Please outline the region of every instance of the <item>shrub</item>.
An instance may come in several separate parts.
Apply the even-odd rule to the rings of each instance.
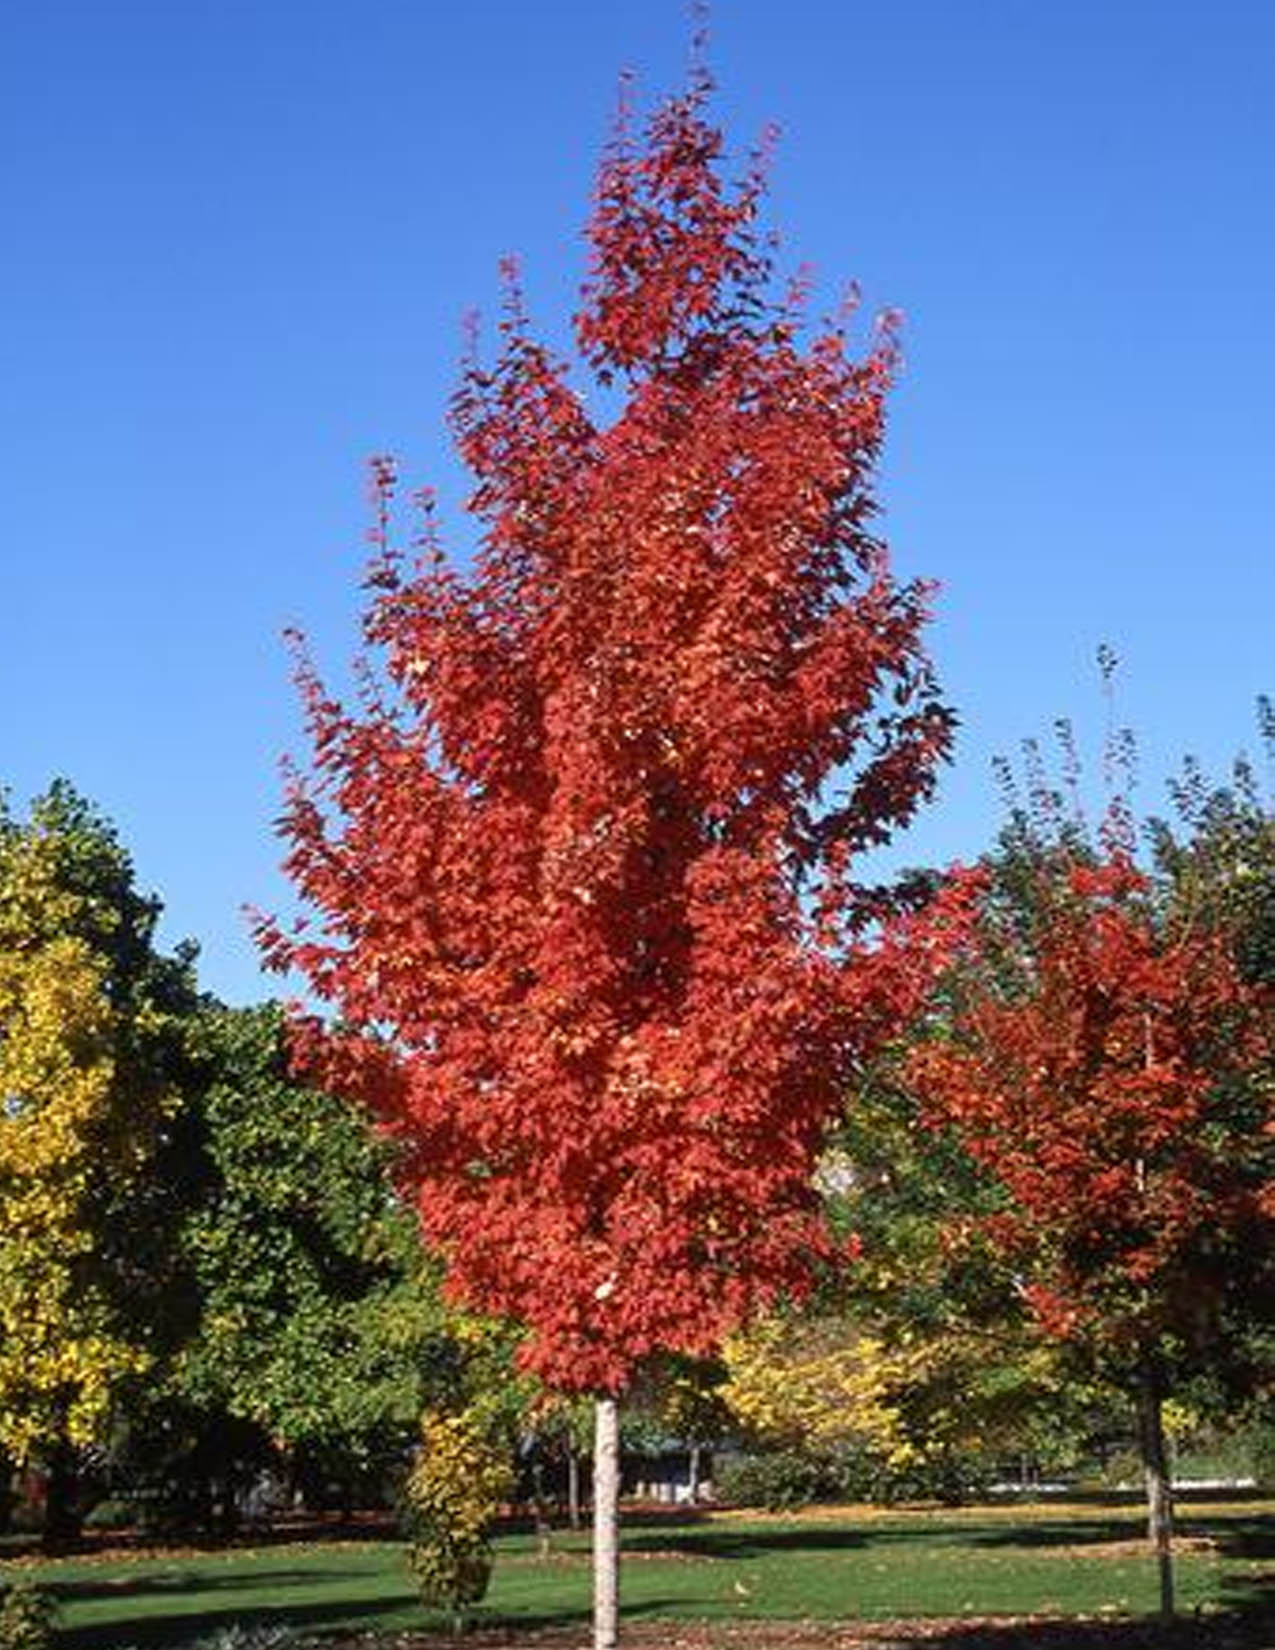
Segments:
[[[841,1488],[829,1463],[797,1450],[777,1450],[762,1454],[743,1456],[725,1462],[715,1475],[715,1491],[721,1500],[739,1506],[762,1507],[771,1511],[789,1511],[821,1499],[839,1498]]]
[[[492,1564],[488,1532],[511,1488],[511,1474],[503,1451],[493,1444],[473,1416],[466,1414],[447,1416],[430,1413],[423,1419],[419,1454],[405,1482],[400,1513],[401,1525],[410,1545],[410,1562],[426,1607],[446,1611],[457,1618],[485,1596]]]
[[[93,1505],[84,1517],[84,1528],[88,1530],[105,1530],[130,1528],[136,1523],[136,1508],[132,1502],[122,1497],[109,1496]]]
[[[898,1501],[935,1499],[958,1506],[985,1487],[991,1476],[986,1462],[972,1454],[945,1453],[915,1460],[906,1465],[891,1465],[872,1451],[850,1446],[823,1452],[793,1448],[771,1450],[728,1460],[714,1476],[718,1498],[734,1505],[763,1507],[771,1511],[790,1511],[817,1502],[867,1501],[887,1505]]]
[[[1102,1490],[1127,1490],[1141,1485],[1143,1477],[1143,1468],[1140,1455],[1136,1447],[1132,1445],[1111,1449],[1106,1453],[1099,1467],[1088,1479]]]
[[[1275,1487],[1275,1428],[1267,1421],[1252,1428],[1248,1441],[1252,1475],[1258,1487],[1266,1492]]]
[[[52,1650],[57,1607],[53,1598],[31,1580],[17,1580],[7,1588],[0,1603],[0,1650]]]

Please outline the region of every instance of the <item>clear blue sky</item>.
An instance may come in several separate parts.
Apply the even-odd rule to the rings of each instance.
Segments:
[[[163,937],[201,940],[204,984],[234,1001],[265,995],[239,906],[279,904],[276,759],[298,740],[280,629],[299,622],[337,674],[354,648],[366,454],[393,449],[414,481],[456,486],[441,427],[467,308],[491,308],[500,254],[519,252],[543,330],[559,337],[582,271],[579,229],[622,66],[652,95],[682,83],[689,25],[683,0],[475,0],[464,6],[417,0],[50,0],[8,8],[0,31],[0,159],[5,248],[0,265],[0,776],[18,806],[62,772],[110,814],[168,912]],[[988,758],[1070,714],[1092,745],[1104,724],[1093,651],[1105,639],[1123,659],[1117,713],[1141,731],[1144,806],[1158,802],[1158,775],[1186,750],[1219,768],[1251,735],[1255,695],[1273,689],[1275,434],[1275,9],[1264,0],[968,0],[715,0],[712,29],[721,118],[741,148],[772,118],[783,128],[772,205],[790,259],[812,262],[829,297],[857,277],[870,304],[905,311],[908,367],[896,400],[883,493],[898,566],[943,581],[933,647],[964,726],[956,766],[903,856],[921,862],[977,853],[999,819]]]

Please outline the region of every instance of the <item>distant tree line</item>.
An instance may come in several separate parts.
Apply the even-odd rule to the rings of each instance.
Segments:
[[[629,1433],[637,1447],[728,1445],[733,1462],[717,1483],[743,1498],[786,1504],[817,1494],[962,1496],[1020,1463],[1023,1480],[1128,1442],[1163,1476],[1166,1440],[1253,1428],[1260,1456],[1272,1383],[1275,1181],[1275,821],[1251,764],[1217,787],[1189,764],[1173,790],[1173,816],[1139,827],[1119,802],[1091,832],[1067,780],[1052,786],[1035,752],[999,840],[983,861],[978,914],[925,1012],[863,1073],[820,1168],[820,1192],[848,1246],[813,1303],[729,1339],[715,1360],[658,1360],[642,1382]],[[197,988],[194,947],[157,950],[158,901],[139,893],[130,858],[108,823],[67,784],[57,783],[22,816],[0,814],[0,1429],[6,1514],[37,1485],[49,1545],[72,1541],[86,1518],[228,1535],[268,1484],[276,1506],[345,1510],[386,1503],[421,1437],[422,1417],[464,1418],[523,1465],[521,1495],[536,1509],[552,1480],[579,1510],[587,1428],[578,1409],[514,1370],[515,1331],[455,1312],[394,1181],[394,1147],[352,1109],[291,1076],[285,1018],[275,1005],[232,1010]]]

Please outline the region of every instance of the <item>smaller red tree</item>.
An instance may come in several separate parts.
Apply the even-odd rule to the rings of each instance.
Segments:
[[[1068,855],[1038,861],[1027,894],[1010,913],[989,899],[954,985],[954,1009],[943,1033],[916,1049],[909,1072],[932,1123],[949,1126],[1005,1193],[1006,1209],[991,1219],[1021,1275],[1023,1296],[1045,1329],[1086,1347],[1139,1394],[1152,1529],[1160,1553],[1163,1607],[1172,1610],[1168,1504],[1160,1405],[1173,1374],[1215,1357],[1237,1301],[1250,1313],[1258,1284],[1269,1301],[1275,1278],[1275,1232],[1263,1205],[1275,1183],[1275,1146],[1268,1093],[1257,1078],[1275,1055],[1271,994],[1244,979],[1222,930],[1173,924],[1125,849],[1111,844],[1090,863]]]

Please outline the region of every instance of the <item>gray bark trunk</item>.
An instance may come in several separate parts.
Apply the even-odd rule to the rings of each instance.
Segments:
[[[596,1403],[593,1479],[594,1645],[594,1650],[616,1650],[618,1630],[619,1578],[618,1526],[619,1470],[618,1409],[615,1399],[599,1398]]]
[[[581,1505],[580,1488],[580,1453],[573,1443],[568,1445],[567,1461],[568,1516],[570,1527],[573,1531],[579,1529],[581,1521],[580,1514]]]
[[[532,1469],[532,1504],[537,1543],[537,1551],[539,1559],[544,1560],[550,1558],[552,1545],[552,1525],[549,1515],[548,1502],[543,1483],[543,1468],[538,1460]]]
[[[1140,1432],[1148,1511],[1148,1535],[1155,1552],[1159,1576],[1160,1614],[1165,1620],[1173,1617],[1175,1607],[1172,1544],[1172,1499],[1163,1428],[1162,1393],[1155,1371],[1146,1366],[1142,1371],[1139,1398]]]

